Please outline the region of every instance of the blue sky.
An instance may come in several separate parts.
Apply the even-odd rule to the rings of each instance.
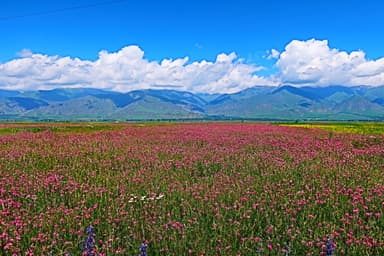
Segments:
[[[245,0],[223,1],[196,0],[192,1],[106,0],[31,1],[23,0],[5,0],[0,2],[0,64],[4,65],[21,58],[30,57],[20,51],[44,55],[53,63],[52,56],[76,58],[86,61],[96,62],[100,57],[99,52],[117,53],[125,47],[134,45],[139,47],[144,61],[161,63],[165,59],[175,59],[189,58],[180,65],[184,67],[195,62],[200,63],[204,60],[216,64],[218,55],[235,53],[236,57],[229,60],[228,72],[241,65],[248,70],[249,75],[257,74],[260,78],[265,78],[273,84],[284,82],[302,83],[308,81],[321,83],[342,81],[342,79],[315,79],[319,74],[306,77],[307,71],[294,77],[289,68],[290,62],[279,61],[280,57],[267,58],[273,48],[280,54],[295,40],[319,46],[316,42],[326,42],[329,52],[327,56],[334,50],[348,54],[360,50],[364,55],[359,63],[375,61],[369,70],[377,76],[366,82],[377,86],[382,77],[380,60],[383,56],[384,34],[384,26],[382,16],[384,12],[384,3],[378,0],[302,1]],[[3,71],[0,75],[0,87],[7,88],[20,87],[15,80],[9,81],[3,77],[11,75]],[[126,89],[148,87],[155,82],[149,80],[135,87],[133,79]],[[184,77],[181,82],[190,82],[190,86],[182,88],[192,90],[196,82],[186,81]],[[236,78],[232,82],[224,88],[235,87]],[[126,75],[114,89],[121,88]],[[350,78],[345,84],[354,84],[358,82]],[[204,83],[212,83],[221,77],[216,77]],[[216,85],[215,89],[204,88],[209,91],[215,91],[221,85]],[[250,87],[251,79],[249,83],[238,88]],[[122,59],[133,57],[121,54]],[[344,60],[341,64],[345,65],[350,60]],[[313,70],[313,63],[307,63]],[[56,80],[51,84],[61,84]],[[76,81],[67,83],[75,85]],[[21,72],[15,75],[22,77]],[[3,70],[12,68],[7,66]],[[325,73],[323,68],[318,69]],[[302,50],[294,47],[296,51]],[[78,78],[82,81],[87,79]]]

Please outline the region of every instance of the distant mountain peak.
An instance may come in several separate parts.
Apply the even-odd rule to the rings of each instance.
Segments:
[[[278,87],[260,86],[251,87],[232,94],[219,94],[197,93],[168,89],[151,89],[135,90],[124,93],[93,88],[60,88],[49,90],[25,91],[0,90],[0,119],[5,120],[128,120],[167,119],[179,119],[202,118],[277,120],[295,120],[299,119],[312,120],[384,120],[384,87],[360,86],[349,87],[336,85],[317,87],[312,86],[297,87],[290,85],[283,85]]]

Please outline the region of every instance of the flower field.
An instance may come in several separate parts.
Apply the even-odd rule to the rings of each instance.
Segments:
[[[144,243],[147,255],[327,255],[327,238],[331,240],[335,255],[384,255],[384,134],[331,133],[325,130],[252,123],[188,123],[184,124],[110,124],[106,125],[52,124],[2,124],[0,128],[0,255],[81,255],[83,242],[89,225],[94,226],[94,255],[137,255]]]

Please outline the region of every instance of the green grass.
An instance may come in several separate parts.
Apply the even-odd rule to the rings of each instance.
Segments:
[[[59,122],[61,123],[15,123],[10,125],[6,124],[0,125],[0,135],[13,134],[21,132],[29,132],[36,133],[46,131],[56,132],[75,133],[86,133],[95,132],[108,131],[115,130],[123,128],[123,125],[118,123],[89,123],[91,122],[83,123],[65,123]]]
[[[346,122],[344,123],[333,122],[329,123],[283,123],[278,125],[297,127],[300,127],[314,129],[321,129],[333,132],[340,133],[366,134],[384,134],[384,122]]]

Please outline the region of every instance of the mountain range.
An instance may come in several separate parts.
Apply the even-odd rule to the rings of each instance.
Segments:
[[[324,87],[296,87],[288,85],[284,85],[279,87],[257,86],[230,94],[223,93],[211,94],[161,89],[157,90],[153,89],[136,90],[125,93],[89,88],[64,88],[48,90],[25,91],[9,90],[0,90],[0,120],[19,120],[40,121],[55,120],[59,121],[114,120],[118,121],[131,120],[192,120],[196,119],[223,120],[371,120],[384,120],[384,87],[357,86],[351,87],[333,85]]]

